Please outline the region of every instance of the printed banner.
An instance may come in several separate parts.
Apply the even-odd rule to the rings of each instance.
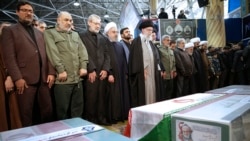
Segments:
[[[177,127],[176,130],[176,141],[221,141],[221,128],[217,126],[208,125],[196,123],[194,122],[190,122],[181,120],[177,120],[175,126]]]
[[[196,36],[196,24],[195,20],[189,20],[171,19],[160,19],[159,22],[159,26],[161,38],[164,35],[170,35],[172,40],[176,40],[178,38],[185,38],[188,43],[190,39]]]

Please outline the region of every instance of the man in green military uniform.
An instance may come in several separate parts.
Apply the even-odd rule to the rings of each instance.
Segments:
[[[78,33],[71,30],[72,24],[73,23],[72,16],[67,12],[60,12],[57,19],[57,25],[53,28],[47,29],[44,33],[45,40],[46,44],[46,50],[48,57],[55,68],[57,72],[57,77],[55,82],[54,93],[55,97],[57,118],[58,120],[70,118],[75,117],[81,117],[83,112],[83,94],[82,81],[81,77],[87,75],[87,70],[88,56],[87,51],[78,34]]]
[[[173,91],[174,87],[173,80],[176,75],[175,58],[173,51],[170,47],[170,43],[171,37],[168,35],[163,35],[162,38],[162,44],[159,48],[160,55],[161,61],[163,65],[165,70],[162,77],[163,77],[163,93],[164,95],[162,100],[164,100],[169,99],[173,97]]]

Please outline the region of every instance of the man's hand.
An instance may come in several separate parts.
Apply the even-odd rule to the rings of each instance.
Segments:
[[[175,71],[171,71],[170,76],[171,80],[172,79],[176,77],[176,72]]]
[[[61,73],[59,73],[58,78],[59,81],[62,82],[66,81],[67,79],[67,72],[65,71]]]
[[[177,76],[177,72],[176,71],[172,71],[173,77],[171,78],[175,78]]]
[[[25,80],[24,79],[20,79],[15,82],[15,83],[17,90],[18,95],[19,94],[23,94],[25,88],[28,88],[28,85],[27,85]]]
[[[79,73],[81,77],[83,76],[86,76],[87,74],[87,70],[85,69],[81,69],[80,68]]]
[[[162,72],[161,71],[161,75],[164,80],[167,76],[167,75],[166,71]]]
[[[6,92],[10,92],[14,90],[13,87],[14,89],[14,84],[10,76],[7,76],[6,80],[5,81],[5,88]]]
[[[50,89],[53,85],[55,80],[55,76],[53,75],[48,75],[47,80],[48,86]]]
[[[96,77],[96,72],[94,71],[90,73],[89,74],[88,79],[92,84],[94,82],[97,76]]]
[[[110,75],[108,76],[108,80],[110,83],[114,83],[115,81],[115,79],[113,75]]]
[[[103,70],[102,70],[99,75],[100,76],[100,80],[104,80],[107,76],[107,71]]]

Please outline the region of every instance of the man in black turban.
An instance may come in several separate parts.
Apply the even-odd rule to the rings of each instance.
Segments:
[[[151,40],[151,35],[153,31],[153,26],[154,28],[153,22],[149,20],[146,20],[141,23],[138,28],[141,30],[141,34],[136,38],[132,42],[129,60],[129,77],[131,97],[131,106],[134,107],[152,103],[159,101],[160,93],[160,83],[161,79],[160,74],[162,70],[161,66],[160,68],[160,63],[159,54],[157,49],[154,45]]]

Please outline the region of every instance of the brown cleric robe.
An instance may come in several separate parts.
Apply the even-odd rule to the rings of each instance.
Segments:
[[[0,117],[0,131],[4,131],[8,130],[7,114],[6,111],[6,104],[5,89],[5,84],[4,86],[5,78],[5,69],[3,68],[2,57],[0,59],[0,114],[1,112]]]
[[[1,51],[0,54],[0,114],[0,131],[5,131],[10,129],[14,129],[22,127],[20,118],[19,111],[17,104],[15,92],[7,93],[5,91],[5,81],[7,76],[6,75],[6,70],[4,66],[4,64],[2,60]]]

